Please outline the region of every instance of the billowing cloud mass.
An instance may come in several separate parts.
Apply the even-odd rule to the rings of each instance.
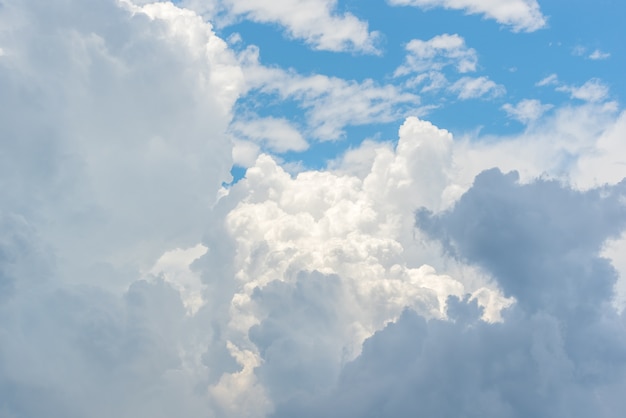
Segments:
[[[195,344],[193,334],[185,330],[185,310],[177,291],[160,279],[143,281],[139,270],[146,270],[168,249],[195,245],[201,238],[208,208],[215,202],[221,182],[230,180],[231,146],[226,132],[234,103],[243,88],[243,76],[236,59],[207,23],[191,12],[163,2],[138,8],[127,2],[89,1],[3,1],[0,13],[0,43],[4,52],[0,65],[0,139],[0,218],[1,231],[0,281],[3,292],[0,310],[0,415],[26,417],[203,416],[211,409],[205,395],[198,395],[196,359],[185,350]]]
[[[508,88],[477,72],[477,52],[459,35],[442,34],[423,41],[412,35],[384,78],[342,77],[263,63],[256,45],[228,46],[210,22],[235,25],[238,19],[276,23],[317,49],[373,52],[375,33],[337,1],[227,2],[192,0],[179,3],[119,0],[3,0],[0,6],[0,389],[0,417],[36,418],[307,417],[621,417],[626,406],[626,289],[626,115],[606,81],[563,82],[554,74],[536,84],[537,99],[505,97],[495,111],[524,123],[508,133],[450,132],[424,119],[424,109],[434,105],[413,91],[442,93],[441,106],[451,97],[458,104],[505,95]],[[545,23],[535,1],[467,1],[390,2],[452,8],[482,14],[521,31],[537,29]],[[353,141],[315,170],[289,157],[349,136],[348,128],[396,123],[397,134]],[[572,102],[546,104],[543,91]],[[234,163],[247,169],[234,180],[230,173]]]
[[[626,322],[609,305],[617,274],[608,261],[598,256],[602,242],[626,226],[625,184],[584,192],[571,190],[554,181],[539,181],[521,186],[515,173],[503,174],[495,169],[480,173],[472,187],[451,210],[435,215],[427,210],[417,211],[417,225],[429,235],[442,241],[447,252],[462,260],[479,265],[492,274],[507,295],[515,298],[517,304],[505,311],[504,322],[491,324],[480,320],[481,311],[474,301],[452,296],[447,301],[447,320],[425,319],[411,310],[405,311],[397,321],[374,335],[364,343],[361,355],[342,369],[336,386],[318,398],[294,398],[279,406],[274,416],[356,416],[363,417],[388,416],[409,417],[420,411],[426,415],[449,416],[514,417],[537,416],[546,417],[595,416],[618,417],[625,405],[622,397],[614,397],[626,386]]]
[[[191,12],[163,3],[138,8],[129,4],[100,0],[88,6],[79,2],[5,2],[1,16],[3,29],[1,42],[6,53],[0,64],[3,108],[1,125],[3,144],[0,167],[4,211],[20,213],[52,240],[58,256],[77,267],[102,271],[105,266],[95,267],[102,261],[115,268],[138,263],[149,263],[172,245],[193,245],[199,238],[202,215],[213,202],[220,182],[229,178],[231,146],[225,134],[233,104],[242,88],[243,76],[233,55],[205,22]],[[79,23],[73,20],[76,13],[82,15]],[[146,254],[128,254],[140,249]]]
[[[531,32],[540,29],[546,25],[546,19],[541,12],[539,5],[536,0],[493,0],[489,1],[477,0],[388,0],[389,4],[400,6],[413,6],[425,8],[442,7],[450,9],[462,10],[469,14],[481,14],[488,18],[493,19],[504,25],[511,26],[514,31],[526,31]]]

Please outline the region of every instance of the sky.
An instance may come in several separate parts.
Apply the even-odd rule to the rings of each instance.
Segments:
[[[626,404],[626,97],[625,3],[615,0],[343,0],[176,0],[0,0],[0,418],[228,417],[622,417]]]

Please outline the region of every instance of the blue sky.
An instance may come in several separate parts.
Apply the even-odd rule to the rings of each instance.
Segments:
[[[179,0],[0,0],[0,418],[345,417],[618,418],[626,408],[626,209],[625,7],[619,1],[495,0]]]
[[[561,86],[581,86],[589,80],[595,80],[608,88],[606,98],[621,103],[625,86],[619,74],[625,63],[619,39],[623,37],[620,23],[625,7],[615,1],[592,5],[585,1],[569,2],[565,8],[562,2],[543,2],[538,6],[545,21],[542,27],[520,30],[479,13],[470,14],[464,9],[452,10],[441,7],[394,6],[384,2],[348,2],[337,3],[332,11],[337,15],[349,12],[368,25],[368,30],[379,32],[375,42],[377,51],[327,51],[313,47],[304,40],[289,35],[288,30],[276,23],[258,23],[241,18],[217,30],[225,39],[237,33],[241,38],[240,48],[250,45],[258,46],[262,65],[291,69],[305,76],[318,74],[356,81],[372,80],[380,85],[393,85],[404,91],[414,92],[419,98],[417,102],[400,105],[397,118],[381,123],[346,124],[340,138],[334,138],[334,144],[320,144],[319,138],[304,132],[311,146],[307,151],[287,154],[282,157],[289,162],[302,161],[307,168],[323,168],[326,160],[367,138],[394,139],[399,121],[407,114],[417,113],[458,135],[478,131],[484,135],[508,135],[522,132],[526,124],[508,115],[502,106],[528,99],[537,100],[549,106],[562,106],[578,101],[567,90],[555,91],[558,84],[537,86],[540,81],[553,74],[557,76]],[[501,87],[501,92],[468,99],[460,99],[453,94],[438,90],[420,93],[422,86],[408,87],[403,85],[407,77],[394,77],[394,71],[404,62],[407,44],[413,39],[427,40],[442,34],[455,34],[463,38],[467,48],[475,50],[476,70],[471,72],[472,77],[487,77]],[[263,102],[261,114],[285,117],[297,124],[305,123],[297,102],[275,101],[276,97],[254,94],[241,98],[238,105],[246,110]],[[443,72],[451,81],[461,78],[449,65]]]

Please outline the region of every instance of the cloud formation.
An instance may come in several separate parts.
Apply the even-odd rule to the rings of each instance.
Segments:
[[[495,169],[480,173],[472,187],[451,210],[434,215],[425,209],[417,213],[417,225],[431,236],[441,240],[448,252],[457,257],[480,265],[489,271],[507,294],[518,301],[504,313],[504,322],[492,324],[479,320],[481,311],[475,301],[451,296],[447,303],[447,320],[435,319],[427,320],[408,309],[397,320],[365,341],[361,355],[341,369],[336,386],[319,398],[288,401],[278,407],[274,417],[301,416],[410,417],[419,411],[427,415],[493,417],[555,417],[586,416],[617,417],[624,406],[623,397],[617,395],[625,386],[626,354],[625,321],[610,306],[610,294],[617,274],[607,261],[598,256],[602,242],[626,227],[625,184],[580,193],[552,181],[540,181],[520,186],[514,173],[505,175]],[[589,224],[579,222],[579,215],[590,220]]]
[[[302,151],[310,140],[341,139],[346,126],[391,121],[419,111],[419,97],[394,84],[349,80],[260,65],[255,47],[234,53],[199,14],[166,2],[95,0],[7,0],[0,11],[0,196],[0,417],[122,417],[413,416],[417,413],[451,416],[586,416],[617,417],[623,409],[626,369],[625,319],[612,306],[618,271],[624,267],[626,114],[601,94],[602,82],[568,88],[555,76],[544,81],[582,100],[541,115],[546,106],[530,100],[504,107],[514,116],[530,121],[521,133],[501,137],[470,134],[460,137],[414,116],[405,119],[394,142],[364,141],[322,168],[290,174],[277,158],[267,154]],[[499,87],[484,76],[447,83],[442,67],[462,73],[476,70],[476,53],[456,34],[410,43],[406,75],[428,76],[433,89],[452,89],[461,99],[496,95]],[[245,94],[276,98],[305,110],[301,121],[266,114],[263,109],[234,105]],[[292,25],[275,11],[298,3],[238,2],[242,17],[264,12],[254,19]],[[323,6],[317,19],[346,17],[330,1],[305,4]],[[227,187],[232,161],[248,166],[246,177]],[[304,33],[293,33],[317,45],[348,45]]]
[[[165,2],[140,7],[123,1],[11,1],[3,2],[0,12],[0,42],[4,52],[0,65],[0,139],[0,229],[0,288],[0,416],[51,417],[213,416],[217,407],[208,395],[207,370],[201,357],[211,337],[190,317],[177,288],[166,281],[180,278],[162,265],[155,274],[164,274],[165,279],[142,274],[168,249],[196,245],[205,229],[207,210],[215,201],[221,182],[229,179],[232,146],[226,133],[235,101],[243,89],[243,76],[235,56],[199,16]],[[193,303],[194,292],[182,296]],[[198,310],[197,305],[188,304],[189,311]]]
[[[546,19],[541,12],[539,5],[536,0],[493,0],[489,1],[475,0],[387,0],[391,5],[402,6],[412,6],[424,8],[442,7],[448,9],[462,10],[469,14],[481,14],[488,18],[493,19],[504,25],[511,26],[514,31],[524,31],[531,32],[543,28],[546,24]]]
[[[464,77],[458,80],[449,87],[449,90],[457,94],[459,99],[464,100],[486,97],[495,97],[503,95],[505,92],[505,88],[501,85],[496,84],[495,82],[483,76],[484,77]]]
[[[268,151],[272,151],[278,153],[283,153],[289,151],[302,151],[308,148],[308,144],[299,132],[288,120],[281,118],[268,117],[266,118],[259,118],[239,120],[231,125],[231,131],[239,138],[248,140],[258,144],[262,144]]]
[[[338,11],[337,0],[183,0],[184,5],[225,24],[242,17],[256,22],[278,24],[284,28],[288,36],[302,40],[312,47],[317,50],[355,52],[370,54],[379,54],[378,45],[379,32],[369,30],[367,22],[359,19],[351,13]]]
[[[193,13],[166,3],[157,3],[140,8],[129,4],[99,0],[88,7],[79,2],[7,2],[0,18],[4,27],[1,42],[7,53],[0,64],[3,111],[0,117],[3,142],[0,169],[3,210],[21,214],[54,243],[54,250],[62,260],[61,267],[91,268],[103,261],[117,267],[150,263],[172,245],[194,245],[199,238],[198,221],[213,201],[220,183],[229,177],[231,146],[225,132],[231,117],[231,108],[243,88],[243,76],[233,55],[205,22]],[[74,13],[81,13],[80,22],[73,18]]]
[[[507,103],[501,108],[511,117],[525,124],[533,122],[540,118],[545,112],[553,108],[553,105],[547,104],[542,104],[539,100],[533,99],[524,99],[514,105]]]
[[[477,60],[477,54],[475,50],[466,46],[463,38],[457,34],[442,34],[434,37],[428,41],[424,41],[417,39],[413,39],[406,45],[407,55],[405,63],[395,71],[395,76],[405,75],[409,73],[440,70],[447,66],[454,66],[459,73],[472,72],[476,70]]]
[[[247,89],[250,94],[275,95],[282,101],[294,100],[305,112],[308,136],[321,141],[336,140],[343,138],[345,126],[351,126],[394,121],[406,115],[409,111],[420,112],[420,96],[405,91],[400,87],[393,84],[380,84],[371,79],[367,79],[361,82],[318,74],[306,76],[291,70],[265,66],[259,62],[259,50],[251,46],[239,56],[245,74]]]

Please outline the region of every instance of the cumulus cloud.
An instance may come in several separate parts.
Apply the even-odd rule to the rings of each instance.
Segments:
[[[426,121],[409,116],[400,128],[396,142],[365,142],[334,161],[328,169],[290,174],[261,149],[296,150],[305,134],[321,139],[337,138],[345,125],[392,120],[419,100],[395,87],[262,67],[249,49],[238,59],[200,16],[169,3],[17,0],[3,2],[0,71],[1,102],[0,147],[0,384],[0,416],[118,417],[414,416],[416,410],[458,416],[614,416],[624,408],[624,320],[609,307],[617,274],[602,251],[617,265],[625,221],[622,154],[625,115],[601,100],[553,110],[517,136],[502,138],[458,138]],[[250,91],[295,101],[308,112],[302,136],[284,119],[245,115],[231,126],[233,104],[240,95]],[[250,167],[244,179],[225,189],[232,157]],[[520,176],[484,170],[495,165],[520,169]]]
[[[475,71],[477,63],[477,54],[475,50],[467,47],[463,38],[457,34],[442,34],[434,37],[428,41],[424,41],[417,39],[412,40],[405,46],[408,53],[404,64],[395,71],[395,76],[405,75],[409,73],[440,70],[447,66],[454,66],[458,72],[462,73]]]
[[[387,0],[391,5],[402,6],[413,6],[427,9],[437,7],[442,7],[448,9],[462,10],[469,14],[481,14],[488,18],[493,19],[504,25],[511,26],[514,31],[524,31],[531,32],[542,28],[546,26],[547,21],[541,12],[539,5],[536,0],[494,0],[490,1],[474,0]]]
[[[525,99],[514,105],[507,103],[501,108],[511,117],[525,124],[533,122],[540,118],[546,111],[550,110],[553,106],[549,104],[542,104],[539,100],[533,99]]]
[[[199,238],[199,219],[213,200],[220,183],[229,177],[231,147],[226,132],[233,104],[243,87],[243,75],[234,56],[200,17],[167,3],[157,3],[140,8],[126,3],[99,1],[88,7],[77,2],[65,3],[7,2],[0,19],[4,28],[1,42],[10,53],[0,63],[3,108],[8,109],[0,115],[3,141],[0,168],[4,210],[21,214],[52,241],[63,268],[73,267],[97,273],[99,262],[118,268],[146,266],[167,249],[177,245],[194,245]],[[39,50],[45,43],[48,53]],[[74,12],[83,17],[74,20]]]
[[[233,104],[243,89],[243,76],[235,56],[199,15],[164,2],[142,6],[109,0],[81,1],[8,1],[2,3],[0,42],[6,54],[0,59],[0,151],[0,285],[2,292],[0,315],[0,415],[30,417],[212,416],[218,407],[208,394],[210,373],[201,358],[213,337],[217,341],[211,354],[217,358],[223,344],[195,322],[199,316],[197,278],[183,265],[199,253],[174,261],[175,255],[161,257],[152,278],[150,267],[167,249],[197,245],[205,228],[207,210],[215,201],[221,182],[229,179],[232,149],[227,133]]]
[[[438,209],[448,197],[452,139],[448,132],[416,118],[410,118],[401,126],[398,145],[372,144],[362,155],[357,149],[338,163],[336,171],[306,171],[290,177],[270,156],[261,155],[242,180],[233,186],[216,207],[224,215],[224,229],[219,235],[233,242],[229,255],[222,255],[216,262],[232,259],[232,274],[238,284],[230,298],[228,326],[225,331],[232,357],[246,351],[250,356],[241,359],[242,371],[225,374],[216,388],[228,387],[232,398],[247,398],[249,390],[263,393],[267,402],[276,406],[324,395],[336,380],[343,365],[360,353],[362,341],[399,316],[407,306],[428,318],[445,316],[447,296],[472,293],[488,312],[485,319],[498,321],[500,310],[509,303],[481,272],[451,261],[443,262],[436,247],[415,239],[413,209],[422,206]],[[459,274],[457,278],[439,273],[433,263]]]
[[[418,211],[417,224],[430,235],[439,239],[454,256],[482,266],[492,273],[507,294],[515,297],[517,303],[506,311],[502,323],[490,324],[480,320],[481,311],[475,301],[450,296],[447,305],[447,320],[425,319],[410,310],[365,341],[361,355],[341,369],[336,386],[320,397],[286,402],[278,407],[274,416],[356,416],[361,417],[388,416],[409,417],[420,411],[427,415],[453,416],[510,417],[538,416],[543,417],[597,416],[617,417],[624,406],[623,397],[617,395],[625,385],[626,355],[625,324],[608,303],[616,276],[608,261],[597,256],[603,241],[626,227],[626,207],[621,201],[626,191],[624,184],[580,193],[548,180],[520,186],[514,173],[504,175],[496,169],[479,174],[473,186],[451,210],[434,215],[426,211]],[[578,215],[591,220],[590,224],[580,223]]]

